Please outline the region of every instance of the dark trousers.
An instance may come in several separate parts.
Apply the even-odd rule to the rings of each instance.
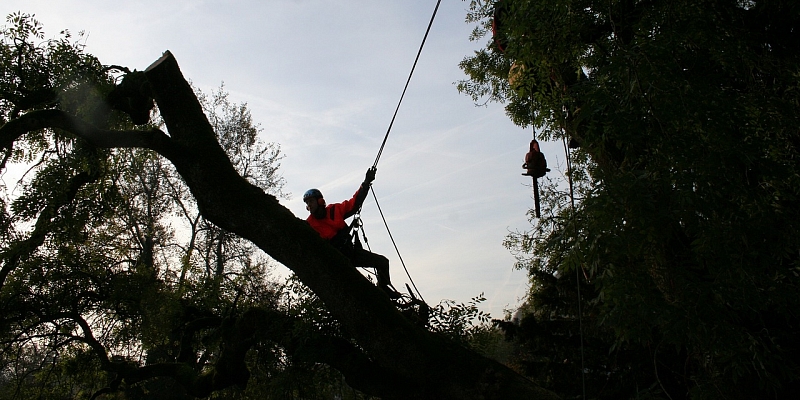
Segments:
[[[380,286],[384,286],[391,285],[389,270],[389,261],[385,256],[378,254],[359,248],[355,248],[352,252],[351,261],[355,267],[362,268],[375,268],[379,287]]]

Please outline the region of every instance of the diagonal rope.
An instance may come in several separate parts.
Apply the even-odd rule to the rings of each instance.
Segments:
[[[425,43],[430,31],[442,0],[438,0],[433,12],[410,72],[399,100],[372,167],[374,169],[376,169],[394,123],[418,62]],[[424,301],[411,276],[400,253],[378,201],[371,184],[369,189],[372,189],[372,194],[382,219],[396,252],[413,287],[420,299]],[[356,215],[360,215],[361,210],[356,211]],[[370,247],[367,242],[368,249]]]
[[[376,168],[381,156],[400,107],[419,59],[423,48],[438,10],[441,0],[438,0],[420,46],[406,83],[388,128],[374,162],[373,168]]]
[[[374,189],[373,188],[372,194],[381,217],[386,228],[392,243],[398,256],[405,271],[413,287],[420,299],[424,302],[424,299],[415,284],[400,253],[395,240],[390,230],[381,208],[378,202]]]

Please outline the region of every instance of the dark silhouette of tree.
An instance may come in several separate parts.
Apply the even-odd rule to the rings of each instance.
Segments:
[[[543,357],[576,350],[575,342],[547,349],[547,337],[577,327],[577,275],[584,289],[584,321],[587,347],[604,346],[611,352],[607,360],[588,361],[589,380],[607,372],[624,398],[647,394],[663,398],[784,398],[798,389],[798,296],[799,229],[800,147],[797,70],[800,65],[800,3],[773,1],[682,1],[504,0],[492,3],[473,0],[470,20],[478,23],[474,38],[487,36],[493,19],[500,22],[486,47],[461,63],[469,77],[459,88],[479,100],[504,102],[510,118],[520,125],[536,127],[540,138],[572,141],[570,177],[575,185],[575,209],[563,184],[545,194],[544,212],[531,231],[510,235],[508,245],[520,255],[519,266],[532,272],[530,326],[539,326],[529,338],[539,340],[530,353]],[[558,331],[546,326],[562,320],[564,327]],[[556,391],[574,396],[577,392],[562,386]],[[598,395],[602,385],[598,382],[587,395]],[[610,369],[616,360],[626,360],[615,370]]]
[[[0,276],[0,331],[5,355],[34,348],[46,349],[41,357],[3,357],[3,381],[24,382],[25,376],[10,377],[5,371],[54,371],[46,368],[8,368],[17,360],[66,361],[95,366],[99,376],[80,378],[95,385],[93,398],[122,391],[133,397],[144,384],[170,396],[204,397],[231,387],[246,387],[253,376],[266,379],[271,371],[252,371],[290,359],[294,366],[325,365],[338,371],[352,388],[386,399],[548,399],[557,397],[502,365],[467,349],[446,335],[434,333],[407,317],[340,254],[263,189],[277,181],[268,179],[275,161],[266,156],[263,170],[255,169],[264,155],[254,147],[247,125],[229,126],[199,100],[169,51],[143,71],[103,65],[66,36],[45,42],[39,26],[29,15],[12,15],[3,36],[0,88],[0,144],[5,156],[2,166],[21,161],[34,163],[33,176],[21,195],[4,204]],[[290,269],[324,306],[320,324],[293,309],[281,308],[273,290],[258,283],[264,276],[247,254],[250,243]],[[163,259],[174,235],[161,217],[171,212],[190,221],[192,240],[175,252],[178,265]],[[240,110],[222,107],[221,112],[244,118]],[[188,212],[187,201],[195,203],[200,217]],[[156,110],[164,126],[149,124]],[[179,175],[191,198],[176,184]]]

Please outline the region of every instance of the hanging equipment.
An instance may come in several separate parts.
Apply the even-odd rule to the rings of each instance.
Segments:
[[[525,156],[522,168],[527,170],[522,175],[534,177],[534,179],[542,177],[551,170],[547,167],[547,163],[543,153],[540,150],[539,144],[534,138],[530,143],[530,150]]]
[[[537,218],[541,218],[540,203],[538,184],[538,178],[542,177],[551,169],[547,168],[547,163],[543,153],[540,150],[538,141],[535,138],[530,141],[530,150],[525,156],[522,168],[526,170],[522,175],[527,176],[531,176],[533,181],[533,185],[535,208],[535,214]]]
[[[535,137],[535,127],[533,133],[533,138],[530,143],[529,151],[525,156],[522,168],[526,170],[522,175],[531,176],[533,181],[533,187],[535,207],[535,214],[537,218],[541,217],[539,192],[537,179],[542,177],[549,171],[546,160]],[[492,23],[492,32],[495,49],[501,53],[505,53],[508,46],[508,38],[504,33],[504,20],[507,18],[509,11],[507,2],[503,2],[499,0],[494,3]],[[511,66],[508,76],[509,84],[512,89],[518,89],[525,83],[525,65],[521,61],[517,60]]]

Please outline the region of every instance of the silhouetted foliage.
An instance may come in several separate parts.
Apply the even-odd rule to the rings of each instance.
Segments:
[[[575,388],[564,387],[553,363],[561,359],[570,361],[570,379],[577,380],[577,275],[581,280],[586,359],[587,397],[636,398],[645,394],[661,398],[784,398],[798,389],[798,286],[800,259],[800,152],[798,70],[800,63],[800,3],[779,1],[662,1],[506,0],[495,2],[473,1],[469,20],[478,23],[473,39],[488,35],[495,5],[502,7],[500,36],[506,52],[500,52],[494,39],[461,65],[470,77],[459,88],[479,100],[503,102],[511,119],[522,126],[533,124],[544,140],[574,140],[580,147],[571,152],[569,174],[575,186],[575,209],[571,207],[566,181],[550,186],[542,219],[533,221],[533,230],[509,235],[507,246],[519,254],[519,267],[529,270],[532,284],[527,317],[522,319],[518,335],[526,348],[528,373],[566,396],[581,395]]]
[[[477,309],[478,298],[469,304],[446,303],[434,309],[435,324],[393,302],[315,232],[278,202],[283,181],[278,173],[280,153],[276,144],[262,143],[246,105],[232,104],[222,87],[208,96],[191,88],[170,51],[142,72],[122,66],[104,66],[65,31],[59,39],[45,40],[40,25],[28,14],[12,14],[0,37],[0,148],[3,152],[2,171],[21,181],[1,196],[0,231],[0,399],[125,398],[288,398],[477,399],[498,398],[552,399],[556,397],[506,367],[467,348],[463,337],[481,329],[472,322],[488,318]],[[268,277],[272,259],[291,269],[295,277],[286,285],[279,285]]]

